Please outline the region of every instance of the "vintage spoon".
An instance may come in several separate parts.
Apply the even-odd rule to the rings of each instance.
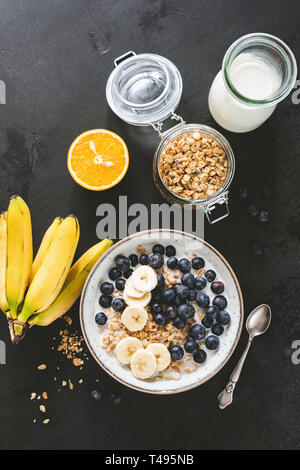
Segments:
[[[249,338],[248,343],[237,365],[231,375],[230,379],[225,388],[218,396],[219,408],[223,409],[227,406],[232,403],[233,399],[233,392],[240,376],[245,360],[253,340],[255,336],[263,334],[268,328],[270,324],[271,320],[271,310],[269,306],[265,304],[262,304],[254,309],[249,315],[246,322],[246,328],[249,334]]]

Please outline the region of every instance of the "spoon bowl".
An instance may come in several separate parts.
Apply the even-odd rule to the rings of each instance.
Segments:
[[[270,307],[266,304],[262,304],[254,309],[250,314],[247,319],[246,324],[246,328],[249,334],[252,338],[259,335],[263,334],[268,328],[270,324],[271,320],[271,311]]]

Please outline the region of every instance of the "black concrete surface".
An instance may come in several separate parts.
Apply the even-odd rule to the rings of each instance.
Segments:
[[[300,367],[291,363],[291,343],[300,337],[299,291],[300,273],[300,142],[299,137],[300,109],[289,96],[262,127],[251,133],[240,135],[224,132],[235,151],[237,170],[231,190],[231,214],[229,218],[211,227],[206,226],[206,239],[222,252],[237,273],[243,292],[246,313],[262,302],[270,303],[273,311],[273,322],[268,333],[255,341],[236,391],[233,405],[223,411],[218,410],[216,396],[225,384],[245,345],[247,336],[244,330],[233,357],[216,377],[197,389],[177,396],[149,396],[127,389],[106,375],[91,357],[81,373],[52,348],[53,339],[66,324],[61,320],[47,328],[33,328],[20,345],[11,346],[4,316],[0,322],[0,337],[7,344],[7,365],[0,365],[0,449],[299,449],[299,401]],[[299,61],[300,47],[299,24],[300,7],[298,1],[202,0],[121,0],[0,0],[0,79],[6,81],[7,103],[0,106],[0,210],[6,209],[10,195],[19,193],[27,200],[32,212],[35,247],[53,217],[73,212],[78,216],[81,226],[80,253],[96,241],[96,207],[103,202],[118,204],[118,195],[128,195],[128,202],[162,202],[161,198],[152,180],[152,155],[157,142],[154,132],[128,126],[111,113],[105,98],[105,86],[115,58],[128,50],[158,53],[171,59],[180,69],[184,84],[183,96],[178,111],[190,122],[204,123],[218,128],[209,114],[207,98],[210,85],[221,64],[226,48],[240,36],[252,32],[267,32],[278,36],[290,45]],[[131,160],[126,178],[116,188],[100,193],[87,192],[73,182],[66,168],[66,154],[71,141],[82,131],[99,127],[108,128],[120,134],[128,144]],[[38,404],[29,400],[31,392],[41,393],[48,392],[47,415],[52,422],[42,426]],[[270,212],[270,222],[262,223],[248,214],[248,206],[252,203]],[[85,381],[72,392],[65,389],[59,392],[54,376],[60,380],[70,377],[75,384],[82,376]],[[79,330],[77,305],[71,310],[74,321],[71,330]],[[100,390],[103,399],[95,402],[89,395],[94,388]],[[253,256],[253,244],[259,244],[264,248],[261,256]],[[117,407],[110,395],[121,396],[122,402]],[[248,198],[240,198],[240,187],[247,188]],[[41,362],[47,364],[47,371],[41,372],[36,369]]]

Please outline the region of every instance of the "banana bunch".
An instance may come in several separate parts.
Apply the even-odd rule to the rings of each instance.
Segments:
[[[82,255],[75,264],[71,267],[78,243],[80,232],[78,220],[74,215],[69,215],[64,219],[56,217],[46,232],[34,260],[33,259],[32,228],[29,208],[20,196],[12,196],[7,212],[0,214],[0,308],[6,316],[8,321],[12,342],[17,343],[23,338],[28,328],[34,325],[47,326],[70,309],[80,295],[87,276],[98,259],[112,244],[111,240],[106,239],[93,246]]]

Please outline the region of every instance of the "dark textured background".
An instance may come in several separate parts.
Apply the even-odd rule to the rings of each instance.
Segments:
[[[0,78],[7,84],[7,105],[0,105],[0,210],[6,209],[10,194],[20,193],[31,207],[36,247],[49,223],[56,216],[76,212],[81,224],[80,253],[96,241],[96,207],[102,202],[117,203],[119,195],[127,194],[130,202],[162,201],[152,181],[152,155],[157,142],[154,132],[145,133],[142,129],[127,126],[111,113],[105,98],[105,86],[115,58],[128,50],[159,53],[173,61],[181,71],[184,87],[182,100],[178,110],[187,121],[203,123],[217,127],[210,116],[207,103],[209,87],[221,64],[226,48],[242,34],[261,31],[277,35],[291,46],[298,60],[300,52],[299,20],[300,10],[298,1],[204,0],[118,0],[0,0]],[[217,376],[199,388],[177,396],[148,396],[128,389],[110,379],[91,359],[83,370],[84,383],[72,392],[64,389],[59,393],[52,377],[79,379],[82,374],[52,349],[52,339],[65,324],[60,320],[48,328],[34,328],[19,346],[11,346],[4,316],[0,322],[0,336],[7,344],[7,366],[0,366],[0,449],[92,448],[113,449],[158,449],[299,448],[299,404],[300,366],[293,365],[290,356],[291,341],[300,338],[299,302],[300,188],[300,142],[299,138],[300,106],[293,105],[290,95],[261,128],[249,134],[235,135],[224,131],[235,151],[237,169],[231,192],[231,214],[228,219],[206,229],[206,237],[231,263],[240,281],[244,296],[246,314],[259,303],[268,302],[273,308],[273,322],[267,334],[256,340],[236,391],[234,404],[222,412],[217,408],[216,396],[223,387],[246,342],[245,331],[231,360]],[[128,144],[131,160],[126,178],[115,188],[99,194],[83,190],[73,182],[66,169],[66,152],[73,139],[82,131],[98,127],[108,128],[120,134]],[[38,406],[29,400],[30,392],[48,391],[47,415],[52,420],[48,426],[42,425]],[[248,206],[251,202],[270,212],[270,223],[263,224],[248,215]],[[256,242],[264,247],[264,255],[253,257],[252,247]],[[104,395],[98,403],[89,397],[95,387]],[[77,305],[73,310],[73,329],[79,328]],[[112,394],[122,396],[122,403],[117,407],[111,398]],[[248,199],[241,199],[240,186],[248,188]],[[38,372],[36,366],[43,362],[49,366],[45,372]]]

